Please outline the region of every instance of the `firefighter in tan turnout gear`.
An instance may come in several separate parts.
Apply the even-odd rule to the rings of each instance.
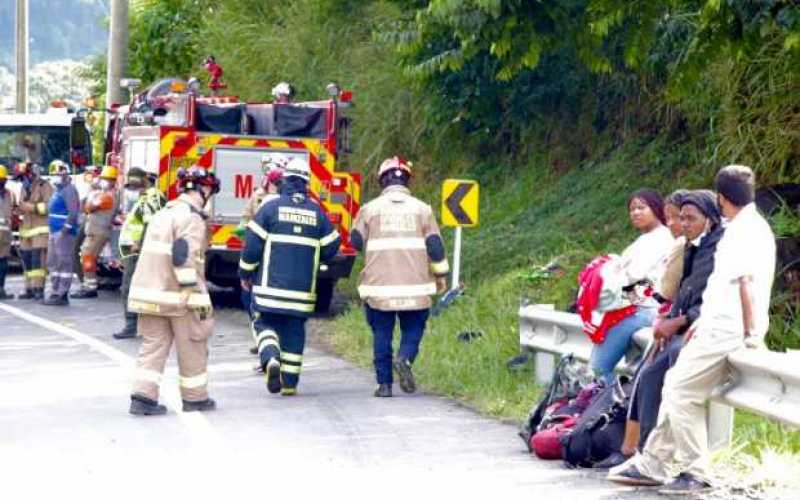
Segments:
[[[0,164],[0,300],[4,300],[10,298],[5,289],[5,285],[8,266],[8,260],[13,239],[11,226],[12,220],[12,215],[16,204],[14,195],[10,190],[6,189],[6,184],[8,176],[8,171],[5,165]]]
[[[98,294],[97,263],[98,257],[111,236],[113,220],[118,210],[118,198],[115,192],[117,177],[117,168],[110,166],[104,166],[100,175],[99,188],[90,192],[84,204],[86,219],[84,225],[85,238],[81,246],[81,262],[83,273],[83,282],[81,288],[69,297],[78,299],[96,298]]]
[[[207,218],[204,207],[211,197],[219,191],[219,182],[215,175],[197,165],[185,170],[180,168],[178,175],[181,194],[153,217],[147,229],[129,292],[129,311],[139,314],[138,329],[143,339],[139,354],[131,398],[130,413],[137,415],[158,415],[166,413],[166,408],[158,403],[159,387],[172,342],[176,343],[183,411],[210,411],[216,408],[216,402],[207,395],[208,376],[207,371],[208,341],[213,329],[212,305],[205,280],[205,252],[208,245]]]
[[[416,390],[411,366],[418,353],[432,301],[430,296],[445,291],[449,268],[442,239],[431,207],[412,196],[408,187],[411,176],[411,163],[399,157],[384,160],[379,169],[379,181],[383,191],[379,197],[363,206],[358,215],[350,238],[355,248],[365,254],[365,267],[360,276],[359,295],[365,300],[366,317],[374,336],[373,351],[378,387],[374,393],[375,397],[392,397],[393,367],[397,373],[402,391],[410,393]],[[393,360],[392,341],[396,318],[400,320],[401,338],[397,357]]]
[[[44,267],[49,235],[48,210],[48,205],[54,190],[50,183],[39,177],[31,162],[19,163],[15,170],[15,179],[22,183],[22,189],[19,209],[22,215],[22,221],[19,229],[20,237],[20,254],[24,268],[25,286],[25,292],[18,295],[16,299],[43,299],[46,273]]]

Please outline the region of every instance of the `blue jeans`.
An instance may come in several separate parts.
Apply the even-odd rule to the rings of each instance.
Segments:
[[[657,312],[655,308],[647,307],[639,307],[634,314],[626,318],[607,331],[605,339],[601,344],[594,345],[591,356],[590,365],[597,376],[603,378],[610,383],[614,378],[614,370],[619,361],[623,358],[631,343],[633,336],[639,329],[652,326]]]
[[[365,305],[367,321],[372,330],[374,338],[373,346],[374,360],[377,382],[381,384],[392,384],[393,380],[392,367],[393,350],[392,343],[396,318],[399,318],[401,333],[400,345],[398,351],[398,357],[409,360],[412,364],[417,355],[429,313],[428,309],[405,311],[383,311],[371,308],[369,305]]]

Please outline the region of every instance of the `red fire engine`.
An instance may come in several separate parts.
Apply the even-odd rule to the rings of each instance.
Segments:
[[[238,286],[238,263],[242,241],[235,233],[245,205],[260,181],[262,159],[268,155],[280,162],[299,157],[308,162],[312,175],[310,186],[311,196],[320,203],[342,236],[342,244],[335,262],[318,270],[318,310],[326,310],[330,303],[336,280],[350,275],[356,253],[350,243],[349,233],[359,207],[361,180],[360,174],[339,171],[338,167],[347,153],[349,122],[343,111],[350,105],[351,92],[342,92],[334,85],[327,86],[331,98],[321,101],[286,103],[240,102],[237,97],[200,96],[196,87],[177,79],[164,79],[135,96],[130,105],[117,107],[110,121],[105,141],[106,163],[117,166],[122,177],[128,168],[136,166],[157,175],[160,188],[170,200],[177,196],[177,168],[197,164],[212,170],[221,179],[222,189],[209,204],[211,241],[206,261],[206,275],[211,282],[223,287]]]

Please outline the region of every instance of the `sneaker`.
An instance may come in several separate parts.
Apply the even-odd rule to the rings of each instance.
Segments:
[[[77,291],[71,294],[70,293],[70,298],[77,299],[98,298],[98,293],[96,289],[81,288]]]
[[[276,394],[281,392],[282,387],[280,373],[280,361],[276,358],[271,358],[267,364],[265,371],[265,380],[268,391],[272,394]]]
[[[376,397],[392,397],[392,385],[387,383],[379,384],[373,394]]]
[[[66,294],[64,295],[59,295],[53,294],[43,301],[43,305],[50,306],[69,306],[69,301]]]
[[[200,401],[191,401],[183,400],[183,407],[182,405],[183,412],[191,412],[198,411],[203,412],[212,411],[216,409],[216,401],[210,398]]]
[[[607,477],[607,480],[621,484],[635,486],[660,486],[664,483],[658,480],[642,474],[635,465],[631,465],[618,472],[610,471]]]
[[[706,491],[712,488],[710,484],[693,476],[692,474],[684,472],[678,475],[679,476],[658,490],[660,494],[669,495],[692,495]]]
[[[398,357],[393,361],[393,367],[398,376],[401,389],[407,393],[412,393],[416,391],[416,387],[414,377],[411,368],[411,364],[409,360]]]
[[[280,391],[282,396],[294,396],[298,393],[297,392],[296,388],[292,387],[282,387]]]
[[[165,406],[157,403],[157,401],[151,399],[137,394],[131,395],[131,404],[129,410],[130,414],[142,416],[147,416],[164,415],[167,411]]]
[[[629,457],[627,457],[620,452],[614,452],[604,460],[594,463],[592,468],[599,469],[610,469],[617,466],[622,464],[627,461]]]

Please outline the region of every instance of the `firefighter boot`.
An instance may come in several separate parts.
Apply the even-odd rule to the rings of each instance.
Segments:
[[[147,416],[164,415],[167,411],[166,407],[147,397],[137,394],[133,394],[131,397],[131,403],[129,413],[134,415]]]
[[[44,300],[43,305],[52,306],[68,306],[69,302],[67,294],[59,295],[55,294],[51,294],[48,298]]]
[[[271,358],[267,364],[265,371],[265,378],[268,391],[273,394],[281,392],[282,387],[280,373],[280,361],[276,358]]]
[[[33,289],[30,288],[26,288],[24,292],[16,295],[16,299],[19,300],[30,300],[35,299],[36,295]]]
[[[382,383],[384,384],[379,384],[374,393],[374,397],[392,397],[392,385],[387,383]]]
[[[34,300],[41,301],[45,300],[44,299],[44,288],[37,288],[33,289],[34,296]]]
[[[216,409],[216,401],[210,398],[200,401],[191,401],[183,400],[183,412],[189,412],[199,411],[201,412],[212,411]]]
[[[135,338],[137,335],[137,331],[136,314],[126,314],[125,320],[125,327],[120,331],[116,333],[112,334],[113,338],[118,339],[124,339]]]
[[[407,393],[412,393],[416,391],[416,386],[413,374],[411,370],[411,364],[409,360],[399,357],[394,360],[393,365],[394,369],[398,376],[401,389]]]

